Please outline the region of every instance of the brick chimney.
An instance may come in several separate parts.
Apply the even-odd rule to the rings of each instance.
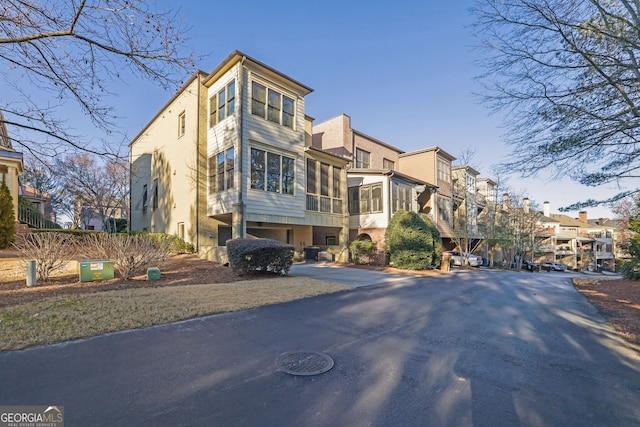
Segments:
[[[579,219],[581,222],[588,223],[588,219],[587,212],[585,211],[580,211],[579,214]]]
[[[543,204],[543,215],[546,217],[550,217],[550,203],[549,201],[545,201]]]

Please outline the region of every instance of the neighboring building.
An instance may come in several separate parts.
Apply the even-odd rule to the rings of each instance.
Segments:
[[[480,206],[477,195],[477,184],[476,182],[479,172],[470,166],[460,166],[452,167],[453,199],[453,207],[454,217],[453,228],[457,233],[461,231],[467,234],[470,238],[479,239],[477,218],[480,211]],[[457,227],[463,227],[463,230],[458,230]]]
[[[337,155],[348,161],[349,167],[347,171],[349,199],[349,240],[368,239],[376,243],[379,250],[384,250],[384,235],[393,214],[400,209],[416,212],[422,211],[421,200],[430,200],[431,194],[435,193],[435,187],[427,182],[400,172],[398,168],[399,158],[404,152],[401,150],[351,127],[351,119],[348,115],[342,114],[313,126],[313,147]]]
[[[226,262],[226,239],[242,237],[266,237],[289,243],[301,254],[307,246],[318,246],[334,252],[338,260],[347,260],[348,226],[345,160],[312,147],[311,140],[312,119],[304,114],[305,98],[313,89],[238,51],[234,51],[210,74],[196,73],[131,143],[132,182],[131,187],[131,229],[164,232],[178,235],[194,245],[200,255],[221,262]]]
[[[22,184],[19,186],[19,195],[26,200],[30,202],[33,207],[41,214],[44,219],[54,222],[56,221],[51,202],[51,196],[48,194],[39,192],[35,188]]]
[[[446,250],[455,249],[454,233],[452,228],[453,222],[453,194],[452,163],[456,158],[438,146],[435,146],[399,155],[397,170],[422,181],[429,183],[427,190],[420,194],[418,198],[421,213],[428,215],[436,225],[442,236],[443,246]]]
[[[4,183],[8,188],[13,200],[15,218],[18,222],[19,214],[18,208],[19,186],[19,175],[23,170],[23,155],[15,150],[8,135],[6,126],[3,117],[1,109],[0,111],[0,182]]]

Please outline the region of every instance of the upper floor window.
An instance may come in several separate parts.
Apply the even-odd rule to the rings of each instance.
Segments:
[[[370,168],[370,153],[366,151],[356,148],[356,168]]]
[[[210,194],[227,190],[234,187],[235,152],[234,148],[231,147],[209,158],[209,190]]]
[[[251,170],[251,189],[263,190],[271,192],[278,192],[282,194],[293,194],[294,178],[294,159],[288,157],[258,149],[252,147],[250,156]]]
[[[254,81],[252,82],[251,109],[252,114],[293,129],[294,125],[295,111],[295,101],[291,98],[279,92]]]
[[[451,182],[451,173],[450,164],[444,160],[438,159],[437,162],[437,177],[439,181],[450,182]]]
[[[472,194],[475,193],[476,187],[476,182],[475,177],[471,176],[472,175],[468,175],[466,176],[466,180],[467,192],[468,192]]]
[[[186,130],[186,115],[184,111],[179,114],[178,121],[178,137],[182,137],[185,134]]]
[[[213,127],[217,124],[233,114],[235,110],[235,80],[233,80],[219,91],[218,93],[212,96],[209,100],[209,127]]]
[[[395,162],[385,158],[383,158],[383,167],[384,169],[393,170],[391,171],[395,170]]]

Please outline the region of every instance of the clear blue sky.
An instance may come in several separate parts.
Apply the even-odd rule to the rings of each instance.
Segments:
[[[265,1],[224,2],[198,1],[171,2],[158,0],[158,4],[175,5],[181,3],[179,12],[190,29],[189,35],[197,55],[208,55],[197,67],[208,73],[236,48],[315,89],[306,99],[306,113],[320,122],[341,113],[351,116],[354,128],[406,151],[437,145],[457,157],[468,147],[478,150],[471,163],[483,177],[491,177],[491,165],[506,159],[513,150],[501,142],[500,118],[490,116],[488,111],[472,93],[479,89],[473,78],[480,73],[475,63],[479,53],[469,27],[473,20],[469,10],[473,0],[439,1],[368,1],[330,0],[313,2]],[[568,180],[551,182],[540,179],[524,180],[513,174],[507,184],[540,205],[545,201],[550,201],[552,212],[558,212],[558,208],[589,198],[603,199],[619,192],[613,188],[595,189],[581,186]],[[173,94],[136,81],[123,90],[114,101],[129,138],[135,136]],[[612,215],[607,208],[588,208],[589,218]]]

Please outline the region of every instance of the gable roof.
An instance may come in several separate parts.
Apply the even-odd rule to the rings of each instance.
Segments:
[[[586,223],[563,214],[550,214],[550,217],[560,222],[560,226],[583,227],[590,227],[590,224]]]
[[[277,77],[283,79],[297,87],[305,95],[313,92],[313,89],[260,61],[238,50],[235,50],[229,55],[204,79],[203,83],[205,87],[210,87],[220,76],[226,72],[238,62],[249,62],[262,69],[267,73]]]

